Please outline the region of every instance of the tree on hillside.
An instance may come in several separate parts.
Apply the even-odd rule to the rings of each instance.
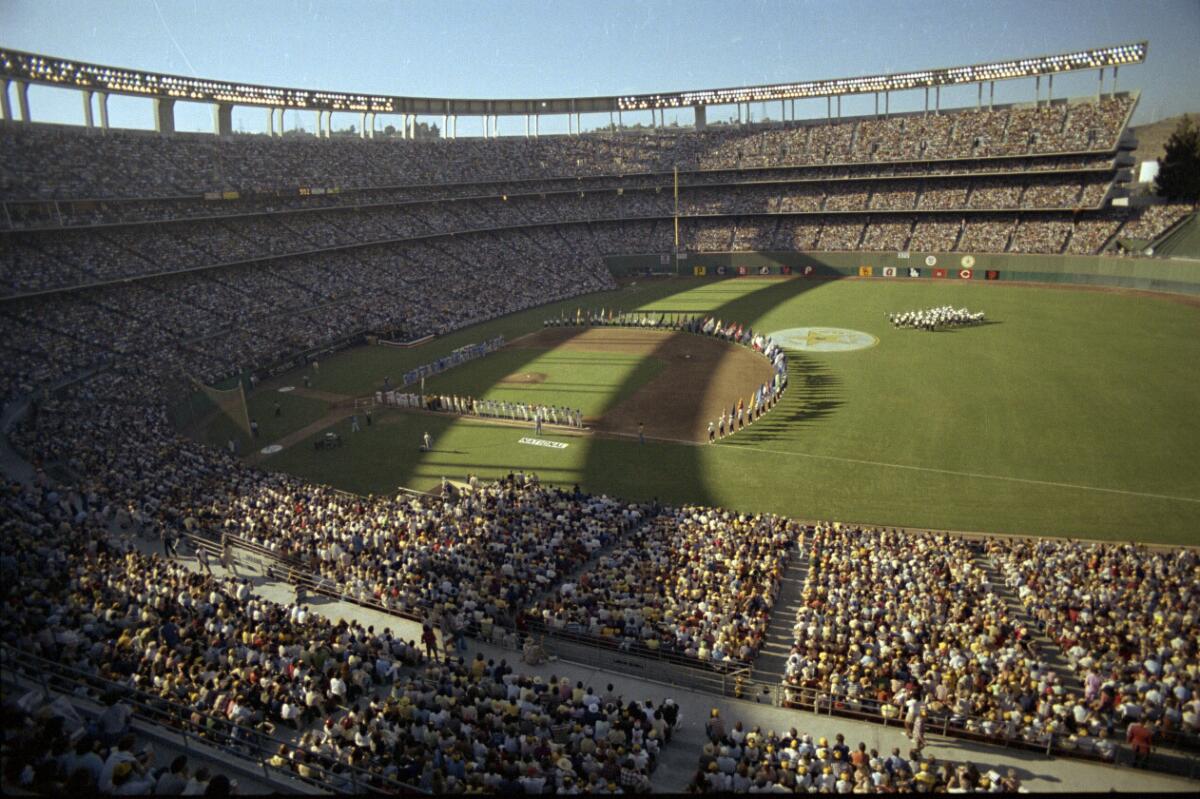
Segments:
[[[1189,117],[1185,114],[1165,145],[1165,155],[1158,160],[1159,170],[1156,179],[1156,191],[1159,195],[1171,200],[1194,202],[1200,199],[1200,129],[1193,125]]]

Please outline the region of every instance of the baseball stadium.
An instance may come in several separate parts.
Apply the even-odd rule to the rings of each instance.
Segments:
[[[1159,196],[1144,175],[1164,166],[1161,125],[1134,125],[1155,49],[1144,39],[1040,54],[1016,43],[1004,58],[939,66],[937,54],[906,56],[901,70],[720,88],[652,91],[508,99],[395,95],[346,84],[337,91],[152,71],[0,46],[0,264],[3,643],[5,793],[592,793],[1195,792],[1200,784],[1200,227],[1195,197]],[[68,99],[82,120],[38,119],[39,103]],[[208,130],[180,129],[201,110]]]

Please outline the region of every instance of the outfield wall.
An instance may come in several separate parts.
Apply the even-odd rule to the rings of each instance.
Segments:
[[[972,280],[1025,281],[1053,284],[1071,284],[1114,287],[1200,295],[1200,261],[1176,259],[998,254],[930,253],[911,253],[907,258],[896,252],[886,252],[784,252],[690,253],[680,258],[678,269],[680,275],[737,276],[740,268],[747,275],[774,274],[808,275],[820,278],[849,277],[885,277],[884,269],[895,269],[895,277],[909,277],[909,269],[917,269],[921,278],[943,277],[959,279],[963,269],[968,269]],[[676,271],[672,257],[655,254],[606,257],[608,268],[618,277]]]

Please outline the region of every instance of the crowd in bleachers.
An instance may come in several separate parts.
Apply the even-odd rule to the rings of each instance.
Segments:
[[[549,595],[527,612],[551,630],[606,637],[626,648],[637,646],[719,664],[748,663],[759,651],[789,552],[796,540],[795,524],[773,516],[749,516],[707,508],[687,507],[657,516],[602,554],[595,566]]]
[[[1015,769],[981,771],[973,764],[942,761],[915,748],[904,755],[897,746],[887,755],[861,741],[852,749],[841,732],[831,738],[804,733],[792,727],[785,734],[755,726],[749,728],[740,720],[728,725],[715,709],[707,725],[709,741],[703,748],[696,772],[685,791],[690,794],[756,793],[761,794],[804,793],[839,794],[950,793],[1016,793],[1022,790],[1021,780]]]
[[[1197,672],[1200,661],[1200,562],[1195,551],[1151,551],[1134,545],[1090,544],[1070,541],[1005,539],[988,542],[987,554],[996,561],[1006,585],[1016,593],[1026,615],[1061,648],[1084,690],[1064,698],[1068,713],[1063,722],[1079,741],[1092,742],[1101,730],[1138,721],[1161,725],[1162,731],[1200,733],[1200,676]]]
[[[287,255],[302,261],[301,253],[347,247],[351,259],[361,245],[436,234],[572,222],[657,218],[667,223],[675,208],[670,192],[629,191],[510,196],[449,202],[305,211],[271,216],[233,216],[75,230],[0,234],[0,292],[28,292],[262,259],[275,264]],[[917,181],[857,181],[844,184],[763,184],[691,189],[680,197],[679,209],[695,250],[714,251],[753,249],[762,239],[750,233],[726,240],[737,215],[864,211],[937,210],[1095,207],[1107,190],[1107,180],[1072,178],[988,177],[969,182],[958,178]],[[864,242],[865,249],[888,249],[877,242],[893,238],[878,230]],[[839,249],[853,249],[856,243],[841,238]],[[876,215],[878,225],[898,224]],[[777,221],[765,218],[756,224],[774,226]],[[533,236],[557,239],[533,228]],[[687,219],[712,214],[722,219]]]
[[[794,629],[795,642],[786,667],[785,689],[790,703],[811,709],[830,706],[904,722],[908,730],[918,716],[968,732],[1043,745],[1053,737],[1055,747],[1111,760],[1128,724],[1147,724],[1160,736],[1200,734],[1200,647],[1195,620],[1200,609],[1200,562],[1193,551],[1155,553],[1127,545],[1088,545],[1058,540],[987,539],[977,543],[951,536],[858,528],[834,524],[817,526],[811,540],[808,575]],[[1057,673],[1033,638],[1040,631],[1061,647],[1082,688],[1073,688],[1070,674]],[[988,579],[984,557],[993,558],[1024,609],[1017,613]]]
[[[39,487],[4,486],[4,535],[0,542],[6,609],[0,632],[5,644],[138,692],[164,711],[177,710],[176,722],[221,743],[244,749],[259,742],[247,732],[256,729],[281,743],[269,763],[313,780],[318,766],[328,789],[349,789],[348,767],[379,788],[393,780],[439,794],[485,787],[540,793],[541,789],[619,784],[627,791],[646,790],[659,750],[670,736],[670,705],[634,702],[567,681],[520,675],[504,662],[465,661],[438,647],[435,635],[418,643],[348,621],[333,623],[300,604],[282,606],[254,596],[247,581],[195,572],[168,558],[140,554],[107,528],[140,525],[104,497]],[[147,780],[141,763],[134,774],[122,769],[119,779]],[[97,774],[101,791],[114,771]]]
[[[673,130],[520,138],[434,140],[277,138],[240,135],[224,139],[202,135],[161,136],[129,131],[87,132],[63,128],[11,127],[0,140],[0,196],[11,198],[71,197],[90,198],[173,196],[219,191],[262,191],[303,187],[334,188],[624,174],[653,171],[771,167],[833,163],[966,158],[1113,149],[1133,101],[1128,96],[1091,103],[1035,109],[963,110],[922,117],[827,121],[801,125],[711,126],[703,131]]]

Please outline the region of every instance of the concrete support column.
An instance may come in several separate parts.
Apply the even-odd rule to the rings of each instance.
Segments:
[[[827,96],[827,121],[830,121],[832,118],[832,96]]]
[[[457,120],[458,118],[456,114],[452,119],[453,138],[457,139]]]
[[[786,108],[786,101],[781,99],[781,118],[780,116],[781,121],[786,121],[787,117]]]
[[[1099,87],[1097,93],[1097,102],[1099,102],[1103,94],[1104,76],[1104,68],[1099,69]]]
[[[82,90],[81,95],[83,104],[85,127],[89,129],[94,127],[92,103],[92,92],[88,90]]]
[[[1041,79],[1040,75],[1035,77],[1035,107],[1040,106],[1041,98],[1040,91]]]
[[[174,116],[174,99],[168,98],[154,98],[154,105],[155,130],[160,133],[167,134],[175,133]]]
[[[8,79],[3,79],[0,83],[0,119],[11,122],[13,118],[9,95],[9,88],[11,81]]]
[[[935,87],[935,113],[940,115],[940,85]]]
[[[567,117],[568,125],[568,136],[572,135],[573,119],[573,114],[568,113]]]
[[[16,89],[18,105],[22,124],[27,124],[31,122],[31,116],[28,97],[28,83],[20,80],[14,80],[13,83]]]
[[[444,113],[442,116],[441,134],[442,138],[448,138],[448,115]]]
[[[885,101],[884,112],[885,117],[890,116],[890,92],[885,91],[884,96]]]
[[[879,96],[878,92],[874,92],[874,116],[877,117],[879,116]]]
[[[275,136],[275,129],[274,125],[275,115],[275,108],[267,108],[267,135],[271,136]]]
[[[409,139],[415,139],[416,137],[417,123],[416,114],[409,114]]]
[[[924,91],[924,114],[927,115],[929,108],[929,88],[925,86]]]
[[[793,123],[796,119],[795,110],[795,101],[793,98],[790,102],[791,120]]]
[[[284,124],[285,120],[284,116],[285,112],[284,108],[281,107],[276,109],[278,117],[277,130],[277,135],[282,137],[284,133]]]
[[[360,138],[366,138],[367,112],[360,112],[360,121],[359,132]]]
[[[981,81],[978,85],[977,110],[981,110],[982,104],[983,85]]]
[[[989,85],[989,111],[993,110],[994,104],[994,94],[995,82],[990,80]]]
[[[702,105],[694,108],[694,127],[698,130],[702,130],[706,128],[706,107]]]
[[[370,124],[370,130],[369,137],[373,139],[375,135],[376,131],[377,123],[377,116],[376,112],[371,112],[369,116]]]
[[[837,101],[837,111],[838,119],[840,120],[842,116],[842,96],[838,94]]]
[[[540,136],[540,115],[534,114],[534,137],[537,138]]]
[[[577,135],[582,132],[581,123],[581,113],[576,112],[576,129]]]
[[[623,113],[621,109],[618,109],[617,116],[617,120],[618,120],[617,124],[619,129],[623,128]]]
[[[319,109],[315,111],[315,134],[317,138],[322,138],[324,129],[323,122],[324,111]]]
[[[1052,102],[1053,86],[1053,74],[1048,76],[1048,82],[1047,103],[1048,105]]]
[[[232,135],[232,115],[233,105],[229,103],[220,102],[212,104],[214,134],[218,136],[228,136]]]
[[[1114,65],[1113,70],[1111,97],[1115,98],[1117,91],[1117,84],[1119,68],[1119,65]]]

